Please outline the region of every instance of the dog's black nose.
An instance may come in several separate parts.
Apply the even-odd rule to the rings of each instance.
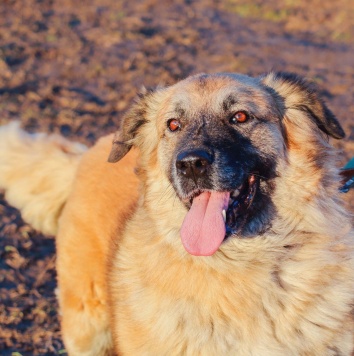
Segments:
[[[207,152],[203,150],[193,150],[187,151],[178,154],[176,162],[176,166],[178,171],[184,176],[188,178],[191,178],[195,180],[201,177],[205,176],[208,166],[210,166],[213,160],[212,156]]]

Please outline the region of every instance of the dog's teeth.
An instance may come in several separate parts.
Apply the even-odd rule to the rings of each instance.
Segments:
[[[238,189],[237,189],[233,191],[231,195],[231,196],[235,198],[236,197],[240,194],[240,190]]]
[[[225,223],[226,221],[226,210],[224,209],[222,210],[222,214],[224,221]]]

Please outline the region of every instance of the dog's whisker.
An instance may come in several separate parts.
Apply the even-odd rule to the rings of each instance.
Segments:
[[[291,184],[297,185],[299,187],[305,189],[306,187],[302,184],[293,180],[287,178],[283,176],[281,176],[282,181],[283,180]],[[253,172],[249,174],[252,175],[253,175],[258,177],[265,181],[269,180],[269,178],[261,175],[257,173],[253,173]],[[275,179],[278,178],[280,178],[281,177],[275,177]]]
[[[168,199],[168,195],[171,194],[171,195],[174,194],[174,189],[172,185],[170,183],[165,189],[162,194],[161,194],[159,199],[156,203],[158,206],[161,203],[163,198],[164,198]]]

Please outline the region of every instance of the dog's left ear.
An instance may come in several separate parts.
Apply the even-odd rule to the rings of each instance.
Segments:
[[[123,118],[121,129],[117,131],[114,137],[110,154],[107,161],[113,163],[117,162],[125,156],[130,150],[134,146],[134,141],[139,130],[147,121],[146,117],[147,105],[148,107],[147,100],[152,94],[154,90],[143,88],[140,92],[135,99],[135,102],[130,109]]]
[[[262,83],[276,92],[284,102],[285,109],[296,109],[305,112],[310,115],[311,118],[322,131],[336,139],[341,139],[345,137],[344,131],[335,116],[327,107],[320,97],[318,90],[313,83],[308,82],[303,78],[295,74],[283,72],[278,72],[276,73],[271,73],[261,78]]]

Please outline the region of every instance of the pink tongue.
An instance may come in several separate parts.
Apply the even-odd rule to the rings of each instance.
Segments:
[[[187,214],[183,222],[180,233],[182,242],[185,248],[190,254],[198,256],[209,256],[216,252],[224,239],[226,230],[225,227],[225,223],[222,214],[222,210],[227,209],[230,193],[228,192],[204,192],[193,199],[192,207]]]

